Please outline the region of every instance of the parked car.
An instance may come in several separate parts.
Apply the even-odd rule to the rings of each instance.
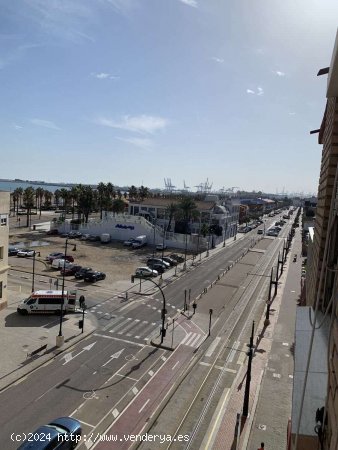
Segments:
[[[8,256],[16,256],[19,250],[18,248],[14,247],[8,247]]]
[[[71,275],[75,275],[75,273],[82,269],[82,266],[75,264],[69,263],[71,264],[66,265],[63,267],[62,267],[60,271],[61,275],[65,275],[66,276]]]
[[[100,241],[100,236],[96,235],[90,235],[88,239],[90,241]]]
[[[181,263],[184,262],[184,257],[181,256],[174,253],[168,256],[172,257],[171,258],[177,261],[177,263]]]
[[[162,243],[161,244],[157,244],[156,246],[156,250],[161,251],[165,250],[166,248],[167,250],[167,245]]]
[[[155,263],[161,264],[166,269],[167,269],[171,266],[170,265],[169,263],[164,261],[160,258],[148,258],[147,262],[147,266],[151,267],[150,266],[150,264]]]
[[[90,236],[90,234],[83,234],[80,239],[83,240],[88,240]]]
[[[45,234],[50,235],[57,235],[59,234],[58,229],[51,229]]]
[[[159,274],[163,274],[164,273],[166,269],[164,265],[160,263],[152,262],[148,264],[148,267],[153,270],[157,271]]]
[[[41,426],[32,433],[27,433],[28,437],[18,448],[18,450],[38,449],[39,450],[58,450],[56,449],[69,450],[75,448],[81,439],[82,431],[81,425],[79,421],[70,417],[62,417],[54,420],[46,425]]]
[[[106,278],[106,274],[102,272],[96,271],[88,271],[84,276],[84,281],[91,282],[100,281],[98,280],[103,280]]]
[[[64,253],[60,252],[52,252],[54,253],[50,253],[46,258],[46,260],[50,263],[55,259],[60,259],[63,255],[64,257]]]
[[[263,234],[263,230],[262,229],[258,229],[257,232],[257,234]]]
[[[170,264],[170,266],[175,266],[177,265],[177,261],[172,258],[168,256],[163,256],[163,258],[160,258],[165,262],[166,262]]]
[[[77,232],[75,231],[71,231],[68,236],[68,239],[74,239],[78,237],[77,234]]]
[[[66,267],[70,265],[71,263],[63,258],[59,258],[61,259],[54,259],[51,264],[51,266],[53,269],[57,269],[61,270],[61,269]]]
[[[156,277],[158,276],[158,272],[148,267],[138,267],[135,272],[135,277],[139,277],[143,278],[150,277]]]
[[[83,279],[86,273],[90,271],[93,271],[93,269],[89,267],[83,267],[78,271],[74,275],[76,279]]]
[[[130,239],[124,241],[123,244],[123,245],[129,247],[133,245],[131,244],[133,244],[135,240],[134,238],[130,238]]]
[[[22,249],[17,252],[17,257],[33,257],[35,252],[35,250],[29,249]]]

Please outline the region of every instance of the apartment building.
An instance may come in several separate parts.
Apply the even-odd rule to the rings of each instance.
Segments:
[[[319,133],[318,143],[323,146],[321,162],[317,205],[315,215],[313,241],[311,247],[311,256],[306,277],[306,306],[298,307],[296,325],[296,343],[292,422],[292,448],[298,450],[338,450],[338,32],[337,34],[330,68],[321,69],[317,75],[328,75],[326,107],[320,129],[313,131]]]
[[[6,293],[7,289],[7,275],[9,267],[8,264],[8,252],[9,230],[9,219],[10,197],[10,193],[8,192],[0,191],[0,310],[7,306],[7,297]]]

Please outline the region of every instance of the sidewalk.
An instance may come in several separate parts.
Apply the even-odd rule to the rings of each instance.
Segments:
[[[94,331],[96,327],[94,315],[88,314],[85,315],[84,333],[78,327],[79,319],[82,318],[82,311],[75,312],[74,314],[69,314],[63,317],[62,326],[62,334],[65,340],[64,344],[61,348],[56,347],[56,336],[58,335],[60,326],[60,317],[48,315],[44,316],[21,316],[16,311],[17,306],[20,301],[27,298],[27,294],[7,289],[8,301],[8,307],[0,312],[0,340],[2,343],[1,350],[0,379],[0,390],[4,389],[12,383],[16,381],[65,350],[86,337]],[[41,351],[36,352],[39,348]],[[31,355],[34,351],[36,354]]]
[[[270,311],[270,323],[269,327],[264,327],[265,314],[263,315],[255,332],[254,344],[256,348],[252,364],[249,409],[249,415],[242,429],[239,439],[235,439],[235,431],[237,414],[242,412],[247,365],[246,361],[237,375],[233,386],[228,396],[222,396],[212,424],[209,428],[207,435],[212,444],[208,448],[223,450],[256,450],[260,447],[260,443],[264,441],[266,450],[281,450],[286,449],[287,441],[287,426],[291,411],[293,368],[294,363],[293,358],[294,333],[296,308],[300,293],[301,251],[301,240],[298,228],[287,258],[288,265],[279,281],[278,295],[274,298]],[[294,252],[299,256],[296,264],[292,262]]]

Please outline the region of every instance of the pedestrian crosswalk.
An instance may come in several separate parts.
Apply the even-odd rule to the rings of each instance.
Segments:
[[[103,329],[103,330],[120,338],[133,338],[139,341],[146,341],[160,335],[161,321],[149,321],[123,316],[118,316],[112,315],[109,322]],[[180,343],[190,347],[197,348],[201,345],[205,338],[205,334],[193,332],[185,332],[185,336],[183,336]]]
[[[203,334],[191,332],[188,332],[184,338],[182,339],[181,344],[183,344],[194,348],[198,348],[201,345],[205,338],[205,335]]]
[[[136,319],[128,317],[122,316],[112,316],[112,318],[109,323],[109,324],[104,327],[104,330],[121,337],[125,336],[128,337],[132,337],[138,340],[144,339],[145,341],[156,335],[155,331],[159,333],[160,321],[151,322],[144,320]]]

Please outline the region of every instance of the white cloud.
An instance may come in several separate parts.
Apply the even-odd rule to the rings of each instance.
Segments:
[[[109,79],[116,80],[120,78],[120,77],[115,76],[110,74],[111,73],[100,72],[102,73],[92,73],[91,75],[98,79]]]
[[[198,6],[197,1],[195,0],[178,0],[185,4],[189,6],[197,8]]]
[[[126,138],[116,137],[116,139],[129,143],[133,145],[141,148],[148,151],[151,149],[153,143],[152,140],[145,138],[136,138],[132,137],[130,138]]]
[[[221,64],[224,63],[224,59],[216,57],[212,57],[212,61],[213,60],[216,62]]]
[[[294,112],[289,112],[289,115],[294,116],[292,115],[296,115],[296,113]]]
[[[51,121],[41,119],[33,118],[35,119],[30,119],[30,122],[34,125],[44,127],[50,129],[56,130],[60,130],[60,128],[55,124]]]
[[[123,116],[121,120],[117,121],[101,117],[94,122],[98,124],[104,126],[140,133],[147,133],[152,134],[158,131],[164,129],[168,125],[169,121],[164,118],[145,115],[141,115],[139,116]]]
[[[17,124],[13,124],[13,127],[17,130],[24,129],[22,128],[24,127]]]
[[[277,76],[281,77],[284,77],[285,75],[285,73],[281,71],[273,71],[273,74],[274,72]]]
[[[261,96],[262,94],[263,96],[264,92],[263,88],[259,87],[257,87],[257,91],[255,91],[251,89],[246,89],[246,91],[248,94]]]

